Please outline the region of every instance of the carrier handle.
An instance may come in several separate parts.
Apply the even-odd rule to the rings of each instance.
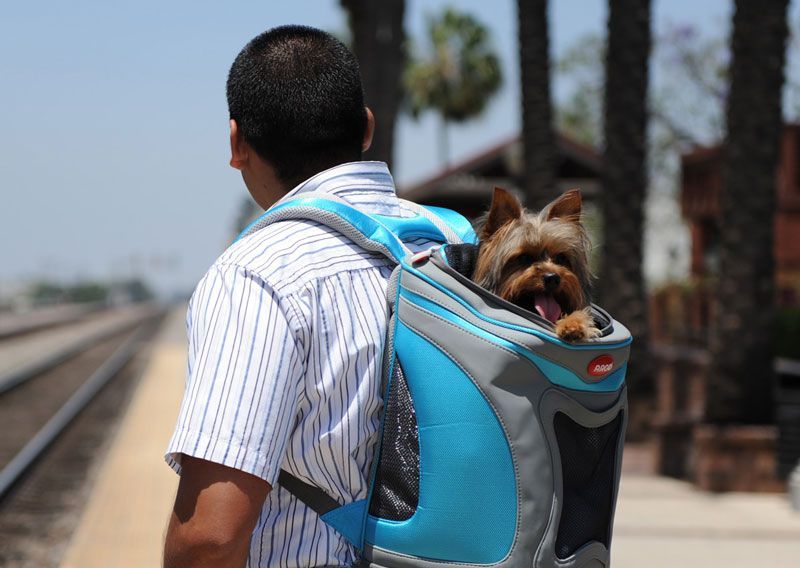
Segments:
[[[426,219],[436,227],[442,234],[448,244],[457,244],[468,243],[473,244],[477,242],[477,238],[471,224],[465,217],[451,210],[444,208],[432,206],[423,206],[408,200],[400,199],[402,206],[412,211],[418,215]]]

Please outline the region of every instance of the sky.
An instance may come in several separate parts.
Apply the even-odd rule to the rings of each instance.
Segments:
[[[5,4],[0,29],[0,295],[26,281],[41,279],[72,281],[83,278],[120,278],[142,273],[163,294],[189,291],[230,241],[233,222],[247,192],[238,173],[229,167],[228,128],[224,81],[232,60],[248,40],[269,27],[296,22],[344,35],[347,23],[337,0],[307,0],[295,2],[254,2],[77,0],[72,2],[18,2]],[[451,129],[451,155],[455,162],[516,133],[520,124],[516,15],[514,0],[406,0],[406,30],[413,39],[422,37],[426,17],[449,5],[471,13],[488,26],[505,74],[504,86],[480,119]],[[416,121],[401,115],[397,132],[395,178],[401,187],[438,171],[437,118],[429,114]],[[551,49],[555,57],[585,33],[604,33],[606,13],[604,0],[550,0]],[[655,31],[670,23],[690,22],[708,34],[724,28],[732,3],[724,0],[654,0]],[[555,78],[554,97],[562,97],[570,86]]]

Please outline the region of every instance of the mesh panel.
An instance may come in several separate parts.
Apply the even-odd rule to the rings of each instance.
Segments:
[[[407,384],[398,360],[395,364],[388,398],[385,409],[382,441],[379,460],[369,513],[374,516],[385,519],[400,521],[409,519],[417,508],[419,492],[419,450],[417,424],[415,412]]]
[[[449,245],[446,247],[445,252],[449,266],[462,275],[470,279],[474,271],[477,258],[478,249],[477,245],[465,243],[466,244]]]
[[[617,449],[623,416],[621,411],[613,421],[596,428],[586,428],[576,423],[565,414],[558,412],[554,419],[554,427],[561,459],[563,486],[562,508],[556,543],[556,555],[562,559],[567,558],[582,546],[592,541],[598,541],[608,548],[615,482]]]

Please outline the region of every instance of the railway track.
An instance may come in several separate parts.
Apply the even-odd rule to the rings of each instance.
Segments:
[[[20,365],[3,375],[15,380],[0,381],[0,566],[57,566],[57,553],[65,542],[64,518],[78,517],[81,491],[85,492],[86,480],[121,412],[145,358],[143,352],[163,318],[164,310],[146,309],[111,324],[98,324],[98,330],[83,330],[83,336],[60,347],[61,353],[43,352],[31,364]],[[4,342],[0,342],[1,355]]]
[[[12,314],[4,313],[0,325],[0,340],[36,332],[49,328],[76,323],[82,319],[87,318],[104,309],[101,303],[72,304],[37,310],[26,314]]]

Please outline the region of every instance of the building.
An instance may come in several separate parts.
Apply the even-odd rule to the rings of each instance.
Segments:
[[[446,168],[433,176],[411,186],[400,188],[401,195],[405,198],[422,204],[446,207],[456,210],[470,218],[475,218],[489,207],[494,186],[499,186],[516,192],[520,191],[523,171],[521,139],[517,135],[454,165]],[[601,157],[595,149],[575,141],[562,134],[557,134],[557,176],[560,189],[580,188],[585,199],[590,202],[599,194],[601,165]]]
[[[689,224],[691,233],[691,275],[699,279],[707,275],[713,275],[718,268],[719,256],[719,235],[720,197],[722,190],[722,145],[708,148],[700,148],[682,156],[681,208]],[[780,147],[780,160],[776,177],[777,204],[775,214],[775,232],[774,251],[776,266],[776,281],[783,303],[797,303],[800,290],[800,124],[785,125]]]

